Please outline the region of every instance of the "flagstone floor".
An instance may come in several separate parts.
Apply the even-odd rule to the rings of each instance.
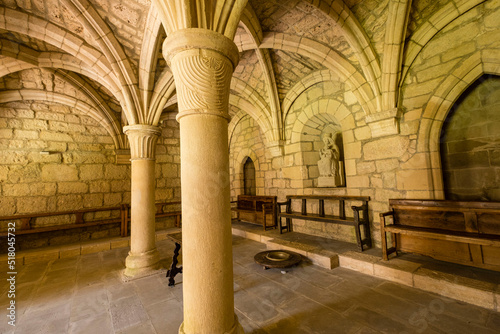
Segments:
[[[234,235],[234,271],[235,309],[246,334],[269,333],[399,333],[500,333],[500,313],[474,306],[342,268],[329,270],[304,262],[284,274],[278,269],[265,270],[252,260],[255,254],[266,249],[266,245]],[[9,326],[5,314],[8,301],[6,292],[8,288],[5,278],[0,284],[2,316],[0,322],[0,333],[49,334],[81,333],[88,334],[128,333],[132,334],[151,333],[177,333],[182,320],[182,275],[177,275],[175,287],[169,287],[164,271],[155,275],[127,282],[121,280],[120,275],[128,249],[120,248],[103,252],[52,261],[48,263],[36,263],[20,267],[16,279],[16,327]],[[174,247],[173,241],[163,240],[158,245],[165,267],[169,265]]]

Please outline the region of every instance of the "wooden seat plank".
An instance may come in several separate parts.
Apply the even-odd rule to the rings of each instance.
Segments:
[[[352,226],[357,225],[353,217],[342,218],[338,216],[330,215],[322,215],[313,213],[309,213],[305,215],[296,213],[280,213],[280,217],[288,218],[292,218],[305,220],[322,222],[331,223],[335,223],[343,225],[348,225]]]
[[[438,230],[430,228],[426,228],[409,226],[389,226],[384,227],[386,232],[396,233],[415,236],[418,237],[430,238],[438,240],[442,240],[462,242],[481,245],[500,246],[500,236],[493,235],[479,234],[474,235],[471,233],[466,232],[448,231]]]
[[[20,221],[20,227],[19,225],[14,234],[19,235],[33,234],[66,230],[79,228],[83,228],[101,225],[120,223],[121,236],[128,236],[128,227],[130,220],[130,207],[127,203],[118,207],[105,207],[90,209],[86,209],[70,211],[48,212],[18,215],[4,216],[0,216],[0,222],[11,221]],[[74,222],[62,224],[39,227],[31,227],[36,218],[47,217],[57,217],[59,216],[74,216]],[[181,210],[165,211],[165,208],[175,204],[179,204],[182,202],[166,202],[164,203],[156,203],[156,209],[155,218],[174,216],[176,217],[176,226],[180,228]],[[119,217],[113,217],[90,220],[86,220],[85,215],[93,213],[119,211]],[[5,237],[9,235],[7,231],[0,232],[0,237]]]
[[[352,196],[330,195],[321,196],[319,195],[288,195],[286,202],[278,202],[278,226],[281,233],[286,230],[287,232],[291,231],[292,219],[298,219],[306,221],[315,221],[319,222],[353,226],[355,229],[357,244],[360,251],[363,251],[363,245],[371,247],[371,238],[369,230],[368,203],[369,196]],[[325,201],[338,201],[338,214],[325,214]],[[354,217],[346,217],[345,208],[345,201],[360,201],[364,204],[360,206],[352,206],[353,213]],[[307,203],[311,201],[318,201],[318,212],[311,213],[307,212]],[[292,200],[301,200],[301,212],[292,212]],[[364,239],[361,238],[361,225],[364,230]],[[283,213],[281,209],[283,206],[287,208]],[[283,219],[286,221],[283,226]]]
[[[383,257],[387,261],[390,254],[399,251],[406,251],[430,256],[441,260],[470,265],[487,269],[500,270],[500,264],[496,257],[500,250],[495,250],[494,247],[500,247],[500,202],[491,202],[439,200],[390,199],[389,202],[391,211],[380,213],[380,217]],[[387,236],[392,235],[392,244],[389,248]]]

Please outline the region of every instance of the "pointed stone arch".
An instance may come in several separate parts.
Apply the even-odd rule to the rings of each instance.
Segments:
[[[469,57],[445,79],[430,99],[425,108],[423,114],[418,136],[417,151],[423,152],[427,152],[430,166],[430,178],[432,181],[432,191],[435,199],[440,199],[444,198],[444,187],[442,175],[442,168],[440,158],[439,137],[445,120],[453,105],[466,89],[480,77],[484,74],[491,74],[500,75],[500,59],[488,56],[497,51],[488,49],[484,49],[473,54]]]

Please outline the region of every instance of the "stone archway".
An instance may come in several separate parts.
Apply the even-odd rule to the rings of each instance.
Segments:
[[[419,131],[419,141],[417,145],[427,152],[429,156],[430,166],[429,176],[432,181],[432,191],[435,199],[439,199],[444,198],[444,190],[440,152],[440,142],[439,140],[443,124],[453,105],[459,98],[466,89],[484,74],[491,74],[500,75],[498,63],[489,59],[482,59],[480,53],[474,53],[466,61],[452,73],[448,77],[429,100],[423,112],[425,122],[422,122]]]
[[[500,201],[500,182],[496,176],[498,167],[500,163],[500,145],[498,141],[500,134],[500,119],[498,115],[498,109],[500,105],[500,77],[492,75],[483,75],[468,88],[454,104],[443,124],[440,139],[440,150],[445,198],[455,200],[469,200]]]

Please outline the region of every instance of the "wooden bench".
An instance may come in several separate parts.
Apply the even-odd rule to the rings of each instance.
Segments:
[[[3,226],[7,221],[11,223],[19,220],[19,224],[16,224],[16,228],[15,235],[33,234],[37,233],[58,231],[79,228],[109,224],[120,223],[122,222],[122,213],[126,205],[115,207],[106,207],[94,209],[86,209],[70,211],[39,213],[35,213],[20,215],[4,216],[0,217]],[[74,222],[40,227],[33,227],[37,218],[48,217],[57,217],[59,216],[74,216]],[[94,219],[87,219],[93,214],[107,211],[120,211],[120,217],[110,217]],[[0,237],[4,237],[8,235],[8,232],[0,232]]]
[[[277,196],[264,196],[242,195],[238,195],[237,200],[230,203],[237,205],[231,207],[231,210],[236,212],[237,216],[237,220],[242,220],[251,222],[257,224],[262,225],[265,230],[272,228],[276,228],[277,222]]]
[[[357,244],[360,251],[363,251],[363,246],[371,247],[371,239],[369,225],[368,206],[369,196],[343,196],[331,195],[327,196],[311,195],[290,195],[286,197],[286,202],[278,202],[278,226],[281,234],[285,229],[287,232],[291,231],[291,227],[292,219],[299,219],[307,221],[313,221],[353,226],[355,229]],[[338,214],[325,214],[325,201],[338,201]],[[345,201],[359,201],[363,204],[359,206],[352,206],[353,213],[353,217],[347,217],[345,211]],[[307,213],[307,202],[318,201],[318,213]],[[301,200],[301,212],[292,211],[292,200]],[[363,227],[364,240],[361,236],[361,226]],[[285,213],[281,210],[284,205],[286,208]],[[285,223],[283,226],[283,219],[285,219]]]
[[[381,235],[383,255],[384,260],[388,260],[388,256],[399,251],[426,255],[441,260],[495,270],[500,270],[500,202],[477,202],[442,200],[426,200],[392,199],[389,202],[391,210],[380,214]],[[392,246],[388,248],[387,234],[391,236]],[[388,224],[391,219],[393,224]]]
[[[124,203],[123,205],[114,207],[107,207],[67,211],[39,213],[33,213],[21,215],[3,216],[0,217],[0,222],[4,231],[0,232],[0,237],[4,237],[8,236],[8,232],[4,225],[17,222],[15,231],[15,235],[35,234],[39,233],[59,231],[80,228],[111,224],[120,224],[120,234],[124,237],[128,236],[130,217],[130,205]],[[171,205],[180,205],[181,202],[166,202],[164,203],[155,203],[156,209],[155,217],[158,218],[172,216],[176,217],[175,227],[180,227],[181,217],[181,210],[167,210]],[[68,216],[67,220],[72,222],[37,227],[35,227],[37,218],[48,218],[57,219],[58,216]],[[110,215],[109,217],[95,218],[98,213],[119,211],[119,215]]]

